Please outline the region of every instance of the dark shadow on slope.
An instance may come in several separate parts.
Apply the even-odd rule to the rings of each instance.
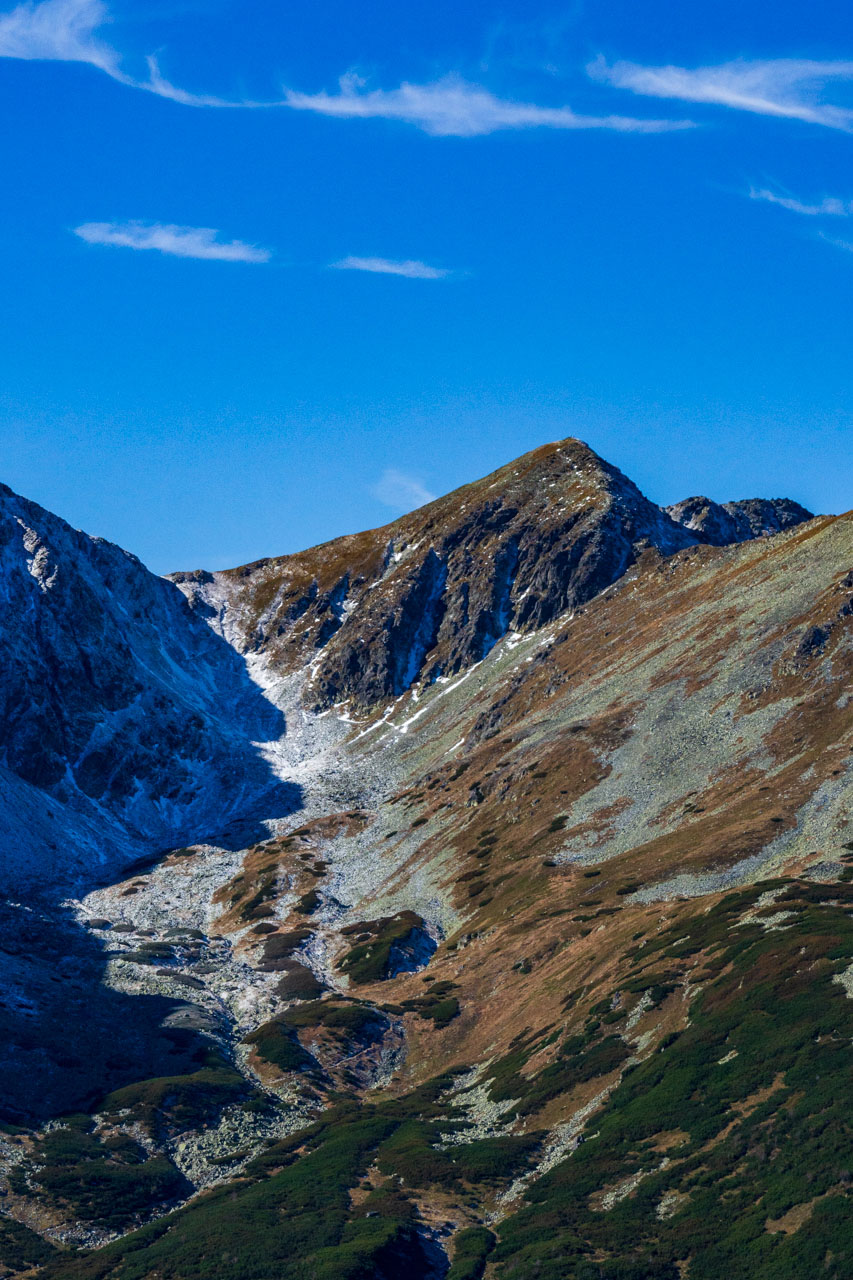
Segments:
[[[284,816],[299,807],[299,791],[276,777],[258,744],[274,742],[286,733],[285,717],[251,678],[243,657],[194,610],[176,585],[153,574],[122,549],[73,529],[62,520],[0,485],[0,582],[4,603],[0,632],[0,765],[13,779],[0,821],[0,868],[4,884],[18,894],[35,890],[33,866],[43,868],[37,879],[49,888],[74,879],[85,885],[85,868],[103,851],[106,869],[118,871],[139,855],[207,839],[237,821],[250,838],[265,835],[262,819]]]
[[[63,903],[69,889],[61,876],[0,902],[0,1122],[31,1127],[70,1113],[100,1110],[111,1093],[131,1088],[133,1106],[144,1111],[150,1098],[162,1094],[188,1127],[191,1115],[200,1123],[226,1102],[239,1100],[248,1090],[244,1080],[228,1063],[217,1042],[226,1042],[228,1027],[192,1004],[192,989],[186,999],[118,992],[104,983],[111,944],[84,927]],[[210,830],[199,821],[175,832],[170,844],[133,857],[131,845],[115,859],[111,873],[95,866],[74,892],[85,893],[151,869],[177,848],[207,843],[235,852],[269,836],[268,821],[289,815],[303,807],[300,787],[271,777],[267,763],[256,756],[240,780],[242,794],[250,796],[246,811],[235,813],[223,830]]]
[[[296,812],[302,805],[302,788],[276,777],[257,742],[272,741],[284,733],[284,717],[249,678],[242,658],[201,622],[201,691],[197,699],[189,682],[177,681],[168,696],[157,686],[143,716],[113,735],[97,770],[89,754],[83,794],[61,795],[61,789],[22,780],[3,794],[23,803],[6,813],[13,836],[0,852],[6,863],[0,914],[0,1122],[30,1127],[73,1112],[102,1111],[116,1091],[137,1116],[156,1114],[156,1123],[186,1128],[207,1123],[226,1102],[240,1101],[251,1090],[217,1046],[227,1029],[193,1004],[191,987],[186,999],[118,992],[104,984],[110,945],[78,923],[63,901],[152,867],[177,847],[210,844],[236,851],[269,837],[268,822]],[[91,852],[99,811],[102,816],[102,862]],[[145,804],[127,804],[135,789],[145,788]]]
[[[33,1126],[58,1116],[101,1109],[112,1092],[140,1084],[132,1101],[143,1110],[154,1099],[175,1111],[179,1127],[187,1127],[187,1106],[202,1114],[246,1093],[245,1084],[218,1053],[215,1037],[202,1032],[226,1030],[188,1002],[161,996],[121,994],[103,984],[106,955],[98,939],[81,928],[68,912],[43,913],[5,906],[0,909],[0,1123]]]

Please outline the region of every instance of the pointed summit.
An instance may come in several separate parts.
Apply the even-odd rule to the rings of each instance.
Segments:
[[[414,683],[453,674],[482,659],[508,631],[530,631],[588,600],[616,581],[647,547],[666,555],[700,540],[643,496],[633,483],[581,441],[571,438],[542,446],[476,482],[467,485],[382,528],[315,547],[303,553],[216,574],[175,575],[174,579],[209,617],[218,615],[223,633],[245,651],[261,651],[274,669],[289,671],[315,658],[310,697],[319,708],[346,698],[363,707],[401,694]]]

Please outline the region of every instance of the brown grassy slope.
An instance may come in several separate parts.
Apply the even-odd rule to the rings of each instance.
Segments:
[[[458,983],[462,1013],[440,1034],[412,1019],[409,1076],[424,1077],[449,1061],[471,1064],[499,1054],[521,1030],[563,1018],[566,995],[584,988],[589,999],[618,983],[617,958],[635,933],[650,934],[695,908],[688,900],[702,894],[707,905],[727,887],[833,857],[853,837],[849,769],[853,715],[848,699],[853,663],[850,566],[853,561],[853,518],[821,519],[783,537],[728,549],[697,548],[665,561],[648,561],[564,625],[512,667],[498,656],[489,672],[480,669],[452,695],[434,700],[409,751],[412,788],[395,806],[394,826],[425,817],[424,838],[408,863],[409,877],[436,862],[463,924],[433,958],[429,974]],[[403,976],[372,994],[398,1000],[417,991],[421,979]],[[449,759],[444,752],[464,734],[466,743]]]

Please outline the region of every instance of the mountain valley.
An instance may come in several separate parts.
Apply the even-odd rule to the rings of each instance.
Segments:
[[[688,500],[662,510],[580,440],[544,447],[382,528],[228,571],[152,575],[133,557],[0,488],[0,690],[0,852],[5,888],[0,910],[0,1275],[80,1280],[639,1280],[775,1280],[811,1274],[842,1280],[853,1272],[853,1133],[848,1106],[853,1029],[853,516],[815,516],[788,499]]]

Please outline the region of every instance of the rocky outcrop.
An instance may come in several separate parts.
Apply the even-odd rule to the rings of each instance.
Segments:
[[[813,518],[813,513],[790,499],[749,499],[720,504],[701,496],[696,496],[667,507],[666,511],[674,521],[696,534],[700,541],[720,546],[746,541],[784,531]]]
[[[0,839],[5,864],[23,873],[42,857],[53,865],[98,859],[117,865],[132,854],[206,837],[260,804],[267,818],[287,811],[297,796],[273,778],[256,745],[282,736],[284,719],[247,674],[246,658],[253,657],[262,679],[308,669],[304,698],[317,711],[342,701],[367,709],[477,665],[508,632],[530,632],[593,598],[619,579],[645,550],[665,556],[700,542],[736,542],[791,527],[810,514],[787,499],[719,504],[693,498],[666,511],[647,500],[632,482],[576,439],[544,447],[382,528],[227,572],[178,574],[170,581],[158,578],[122,549],[81,532],[0,486],[0,596],[4,608],[0,649]]]
[[[276,787],[251,740],[276,738],[283,730],[282,716],[249,680],[242,659],[197,616],[172,584],[150,573],[136,558],[103,539],[89,537],[5,487],[0,488],[0,791],[4,798],[0,829],[0,854],[6,875],[38,875],[41,860],[48,860],[52,877],[79,859],[119,865],[145,848],[159,849],[209,832]]]
[[[644,497],[631,481],[578,440],[571,439],[538,449],[498,471],[380,529],[313,548],[307,552],[221,573],[176,574],[174,578],[198,611],[244,652],[257,653],[276,672],[313,664],[308,696],[318,709],[346,699],[363,708],[400,695],[415,682],[428,683],[476,664],[509,631],[527,632],[584,603],[617,580],[646,548],[667,555],[700,540]]]

